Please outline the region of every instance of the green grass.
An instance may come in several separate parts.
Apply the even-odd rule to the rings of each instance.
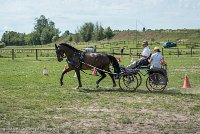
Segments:
[[[95,81],[100,77],[91,76],[81,73],[83,88],[78,90],[73,88],[77,86],[77,80],[73,77],[75,72],[71,72],[64,77],[64,84],[61,88],[59,81],[60,76],[66,62],[57,62],[55,58],[40,58],[39,62],[32,58],[17,58],[14,61],[8,58],[0,58],[0,129],[0,133],[5,133],[5,129],[10,132],[10,131],[30,133],[89,133],[106,133],[129,132],[152,132],[152,131],[169,133],[178,132],[177,129],[181,132],[193,133],[199,130],[200,105],[199,82],[200,84],[199,71],[200,58],[167,56],[169,82],[168,89],[162,93],[149,93],[145,86],[145,81],[146,77],[143,78],[143,85],[139,88],[137,92],[127,92],[119,90],[119,87],[112,89],[112,83],[110,78],[108,77],[100,83],[100,89],[95,89]],[[183,81],[185,73],[189,77],[192,87],[191,89],[182,89]],[[125,56],[121,58],[121,65],[128,65],[130,62],[130,56]],[[49,76],[42,76],[43,67],[48,67]],[[91,71],[86,72],[91,74]]]

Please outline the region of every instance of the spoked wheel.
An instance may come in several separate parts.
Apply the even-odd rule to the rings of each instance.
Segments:
[[[147,87],[149,91],[153,91],[160,92],[164,90],[166,88],[167,84],[167,78],[163,75],[159,73],[154,73],[152,74],[147,78],[146,83],[146,87]]]
[[[119,86],[122,90],[126,90],[135,91],[137,89],[138,85],[138,80],[136,76],[134,75],[122,75],[119,79]]]
[[[138,87],[141,85],[142,81],[142,77],[140,73],[137,73],[136,76],[138,80]]]

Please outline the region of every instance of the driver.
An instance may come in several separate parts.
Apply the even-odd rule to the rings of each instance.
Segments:
[[[143,63],[143,61],[147,59],[148,57],[149,59],[149,57],[151,53],[151,52],[148,46],[148,41],[143,41],[143,50],[141,54],[140,53],[141,58],[135,61],[129,65],[128,64],[127,69],[131,69],[134,68],[141,63]]]

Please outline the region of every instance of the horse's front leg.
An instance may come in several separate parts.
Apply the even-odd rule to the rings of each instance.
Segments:
[[[62,73],[60,79],[60,83],[62,87],[63,84],[63,78],[66,73],[72,70],[71,68],[66,68],[68,69],[64,69]]]
[[[82,87],[81,79],[80,74],[80,70],[76,69],[75,71],[77,76],[78,82],[78,86],[75,88],[79,89],[77,88]]]

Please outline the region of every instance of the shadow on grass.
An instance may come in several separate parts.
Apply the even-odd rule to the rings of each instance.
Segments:
[[[158,94],[182,94],[180,91],[176,90],[171,90],[173,89],[169,90],[165,90],[160,92],[156,91],[158,92],[150,92],[149,90],[139,89],[135,90],[137,91],[131,90],[123,90],[119,88],[94,88],[96,89],[88,88],[82,88],[78,91],[83,92],[121,92],[136,93],[151,94],[153,93]]]
[[[172,89],[165,89],[164,91],[160,92],[150,92],[149,90],[139,89],[135,90],[137,91],[129,90],[123,90],[119,88],[82,88],[78,91],[82,92],[89,93],[107,92],[119,92],[130,93],[134,93],[149,94],[160,94],[171,95],[186,96],[184,97],[189,96],[199,96],[199,94],[193,94],[187,93],[189,94],[183,94],[180,90]]]

